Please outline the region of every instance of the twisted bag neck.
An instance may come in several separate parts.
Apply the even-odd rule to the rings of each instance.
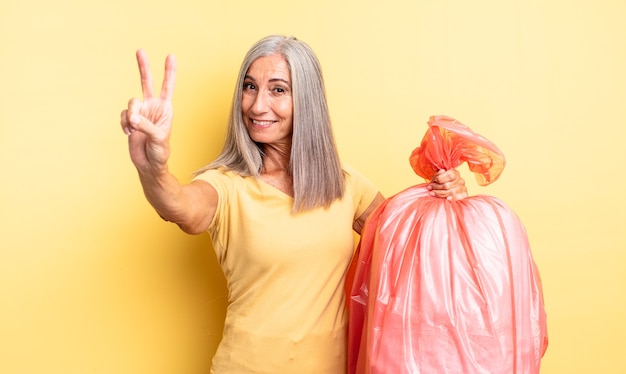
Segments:
[[[421,142],[420,146],[413,151],[409,160],[412,167],[416,174],[430,181],[435,173],[441,169],[447,170],[458,167],[464,162],[468,164],[470,171],[473,172],[479,185],[485,186],[497,180],[505,166],[505,158],[503,153],[491,142],[482,136],[472,131],[469,127],[450,117],[441,115],[437,116],[431,116],[428,122],[429,127]]]

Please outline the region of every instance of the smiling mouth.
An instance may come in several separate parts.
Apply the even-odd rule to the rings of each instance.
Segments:
[[[266,120],[268,121],[263,121],[251,119],[253,125],[263,127],[267,127],[273,124],[278,121],[272,121]]]

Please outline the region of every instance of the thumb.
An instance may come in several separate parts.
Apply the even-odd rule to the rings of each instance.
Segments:
[[[154,136],[155,134],[156,126],[149,120],[145,117],[137,113],[132,113],[129,118],[129,122],[131,130],[139,131],[149,136]]]

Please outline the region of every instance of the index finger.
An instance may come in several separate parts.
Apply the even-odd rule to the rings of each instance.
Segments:
[[[154,96],[153,82],[148,59],[144,49],[140,49],[136,51],[136,56],[140,73],[143,98],[150,98]]]
[[[171,101],[173,96],[174,89],[176,76],[176,59],[174,55],[171,54],[166,57],[164,79],[162,85],[160,96],[163,100]]]

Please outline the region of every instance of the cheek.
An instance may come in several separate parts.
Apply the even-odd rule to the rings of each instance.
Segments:
[[[247,95],[243,94],[241,100],[241,108],[243,113],[246,113],[250,108],[253,102],[253,97],[252,99],[250,95]]]
[[[282,117],[291,119],[293,116],[293,104],[291,98],[283,100],[282,100],[277,107],[277,108],[280,112]]]

